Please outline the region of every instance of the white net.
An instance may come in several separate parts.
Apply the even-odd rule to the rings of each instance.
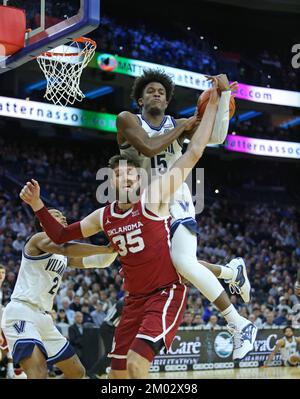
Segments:
[[[47,100],[52,102],[57,105],[64,106],[75,103],[75,101],[82,101],[85,96],[79,87],[81,75],[83,70],[88,64],[94,55],[96,47],[96,43],[92,40],[87,38],[80,38],[67,45],[62,45],[37,57],[37,60],[44,74],[47,81],[47,85],[46,92],[44,96]]]

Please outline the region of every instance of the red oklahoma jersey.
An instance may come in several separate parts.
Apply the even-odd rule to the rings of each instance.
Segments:
[[[124,213],[120,213],[116,201],[105,207],[103,213],[102,227],[114,248],[119,254],[123,269],[125,280],[125,286],[131,295],[146,295],[160,289],[171,285],[176,282],[180,281],[180,277],[177,273],[172,263],[170,255],[170,217],[164,218],[156,216],[151,212],[146,210],[141,200],[130,209]]]

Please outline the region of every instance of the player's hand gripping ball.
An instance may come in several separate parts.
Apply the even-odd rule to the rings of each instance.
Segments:
[[[197,119],[202,119],[203,116],[210,97],[211,89],[208,89],[203,92],[199,98],[197,104]],[[235,100],[233,96],[231,96],[229,106],[229,115],[230,119],[234,116],[236,107],[235,102]]]
[[[238,85],[237,81],[230,84],[226,75],[227,74],[221,74],[216,76],[206,76],[207,80],[211,82],[213,85],[217,85],[218,94],[221,96],[221,91],[230,91],[233,93],[237,91]],[[197,104],[196,115],[198,120],[201,120],[202,118],[209,100],[212,89],[208,89],[203,92],[199,98]],[[236,107],[235,104],[235,100],[232,95],[230,99],[229,110],[229,114],[230,120],[234,116]]]

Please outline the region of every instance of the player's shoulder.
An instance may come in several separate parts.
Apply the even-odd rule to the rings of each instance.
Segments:
[[[130,120],[136,120],[138,119],[137,115],[129,111],[124,111],[120,112],[117,116],[117,121]]]
[[[33,250],[35,251],[38,246],[39,242],[40,242],[46,238],[48,238],[49,239],[45,232],[38,232],[34,234],[29,238],[28,238],[24,246],[24,250],[29,251]]]
[[[39,241],[40,240],[44,239],[48,237],[45,232],[38,232],[34,234],[27,240],[26,244],[28,244]]]
[[[32,257],[43,255],[43,254],[39,248],[39,247],[42,242],[42,241],[46,239],[50,241],[50,239],[46,234],[45,232],[38,232],[34,234],[29,238],[28,238],[25,244],[23,249],[25,257]]]
[[[117,118],[121,117],[119,118],[125,117],[129,115],[133,115],[133,113],[129,111],[121,111],[117,116]]]
[[[141,123],[138,115],[129,111],[123,111],[117,115],[117,124],[124,123],[135,123],[140,125]]]
[[[285,346],[285,339],[283,338],[279,339],[278,339],[276,343],[278,346],[283,347]]]

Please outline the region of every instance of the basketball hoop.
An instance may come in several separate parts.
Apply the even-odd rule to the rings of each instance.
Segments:
[[[76,39],[71,43],[67,45],[62,45],[50,51],[45,52],[38,56],[37,60],[47,80],[47,85],[46,92],[44,96],[47,100],[52,102],[57,105],[65,106],[69,104],[73,104],[77,101],[82,101],[85,96],[79,87],[81,75],[83,70],[88,64],[94,55],[96,48],[96,43],[92,39],[81,37]]]

